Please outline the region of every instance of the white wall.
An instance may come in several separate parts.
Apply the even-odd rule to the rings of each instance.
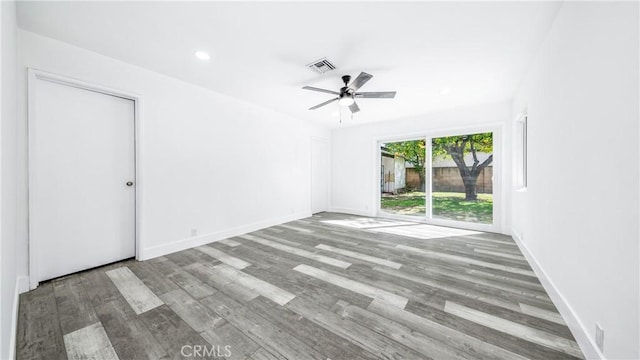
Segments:
[[[1,1],[0,6],[0,14],[1,60],[0,73],[1,87],[0,118],[1,122],[0,133],[1,152],[0,165],[0,184],[1,214],[0,218],[1,240],[0,252],[1,274],[0,287],[1,291],[0,304],[0,358],[6,359],[12,356],[14,349],[12,338],[15,334],[17,299],[16,226],[16,150],[17,112],[16,81],[16,18],[15,1]]]
[[[428,114],[422,116],[341,128],[332,130],[332,211],[372,216],[377,215],[377,199],[379,195],[379,153],[377,140],[400,140],[428,135],[440,136],[450,131],[475,132],[490,124],[496,130],[495,162],[504,165],[495,180],[498,189],[502,183],[502,192],[494,194],[497,214],[493,231],[509,233],[510,229],[508,213],[509,209],[508,189],[510,188],[510,165],[509,138],[500,136],[510,132],[511,102],[481,105]]]
[[[638,12],[638,2],[565,2],[514,101],[514,116],[526,107],[528,111],[528,189],[523,192],[513,192],[513,232],[520,237],[543,278],[583,349],[589,357],[600,357],[593,345],[596,321],[605,329],[604,356],[610,359],[640,359],[639,304],[639,230],[638,225],[639,165]],[[589,157],[581,156],[587,150]]]
[[[136,94],[142,96],[139,141],[139,185],[141,193],[141,254],[143,259],[159,255],[310,214],[310,153],[312,136],[328,138],[329,133],[300,120],[226,96],[73,46],[19,29],[18,35],[20,76],[19,87],[20,126],[19,131],[20,201],[19,224],[20,237],[19,258],[21,272],[27,269],[26,179],[27,175],[26,68],[29,67]],[[191,227],[197,227],[199,237],[190,238]]]

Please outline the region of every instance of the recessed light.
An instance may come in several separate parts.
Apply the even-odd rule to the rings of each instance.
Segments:
[[[450,93],[451,91],[451,89],[449,88],[442,88],[444,89],[440,90],[440,94],[442,95],[446,95]]]
[[[201,59],[199,60],[207,61],[211,58],[209,54],[203,51],[196,51],[195,54],[196,58]]]

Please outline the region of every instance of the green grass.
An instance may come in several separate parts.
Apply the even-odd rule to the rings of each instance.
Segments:
[[[492,194],[478,194],[478,200],[474,201],[465,201],[465,193],[455,193],[435,192],[432,197],[433,218],[447,219],[461,221],[484,223],[492,223],[493,203],[493,199]],[[424,215],[426,210],[425,203],[425,194],[422,192],[414,192],[396,195],[383,195],[381,201],[381,208],[386,211],[398,214],[409,215]]]

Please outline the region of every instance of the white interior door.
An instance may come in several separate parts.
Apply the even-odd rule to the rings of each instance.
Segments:
[[[315,138],[312,138],[311,162],[312,162],[311,170],[312,186],[312,213],[316,213],[328,210],[329,196],[329,145],[327,140]]]
[[[132,100],[44,80],[38,78],[32,85],[29,132],[29,227],[30,249],[37,282],[135,256],[135,108]]]

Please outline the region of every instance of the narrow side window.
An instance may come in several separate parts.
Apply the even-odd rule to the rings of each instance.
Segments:
[[[528,156],[527,152],[528,134],[527,128],[528,126],[528,116],[526,112],[518,116],[517,123],[518,135],[520,142],[519,157],[517,166],[518,170],[518,186],[521,190],[527,188],[528,182],[528,175],[527,177],[528,167],[527,160]]]

